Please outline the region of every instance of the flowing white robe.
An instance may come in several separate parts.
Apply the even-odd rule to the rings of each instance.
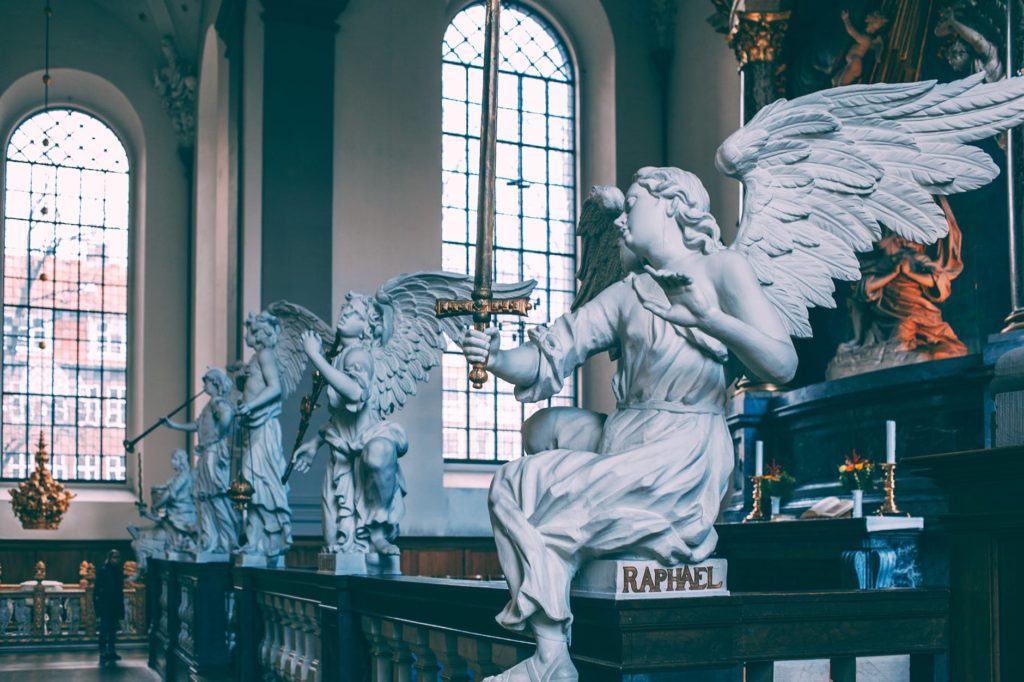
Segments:
[[[619,405],[605,423],[598,451],[551,450],[511,461],[497,472],[490,491],[491,514],[499,556],[513,597],[497,619],[506,629],[522,631],[528,618],[540,611],[554,622],[570,625],[569,590],[572,577],[585,560],[604,555],[644,556],[670,563],[702,561],[714,551],[718,538],[713,526],[728,485],[733,463],[732,443],[724,416],[726,389],[724,365],[728,353],[722,344],[696,330],[673,326],[643,308],[635,292],[632,277],[607,289],[577,311],[531,333],[531,342],[540,350],[540,371],[534,384],[517,387],[516,396],[524,402],[544,400],[560,391],[564,380],[591,355],[620,344],[621,356],[612,388]]]

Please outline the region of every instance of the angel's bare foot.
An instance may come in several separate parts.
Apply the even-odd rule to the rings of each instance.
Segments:
[[[548,660],[542,658],[540,652],[534,654],[527,658],[521,663],[509,669],[500,675],[483,678],[483,682],[579,682],[580,676],[575,669],[569,656],[568,648],[566,647],[559,654]]]
[[[395,556],[400,554],[400,550],[398,546],[388,541],[384,536],[383,528],[378,526],[370,530],[369,540],[373,547],[379,554]]]

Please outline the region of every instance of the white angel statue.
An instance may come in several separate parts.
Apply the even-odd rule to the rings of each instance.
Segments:
[[[559,392],[565,379],[592,354],[608,349],[619,357],[612,389],[618,403],[598,434],[583,438],[524,438],[558,443],[550,449],[507,463],[496,474],[488,497],[496,543],[512,598],[497,620],[508,629],[533,634],[538,644],[535,655],[490,680],[548,682],[579,679],[568,653],[570,580],[585,561],[602,555],[637,556],[673,564],[704,561],[717,547],[715,521],[729,482],[734,454],[724,414],[726,395],[725,360],[731,352],[759,378],[783,384],[793,377],[798,362],[790,336],[810,336],[809,306],[833,307],[834,279],[855,280],[859,275],[856,255],[881,237],[881,225],[914,242],[931,243],[946,232],[946,218],[931,196],[975,189],[995,178],[998,169],[980,149],[965,144],[1019,124],[1024,117],[1024,78],[985,85],[980,75],[946,85],[933,82],[846,86],[767,106],[719,147],[715,163],[720,171],[743,182],[746,196],[737,239],[725,248],[703,185],[695,175],[675,168],[641,168],[625,196],[622,215],[585,206],[584,218],[597,217],[598,224],[580,224],[586,240],[617,237],[642,269],[614,282],[550,325],[532,330],[526,345],[501,350],[498,333],[466,332],[464,355],[513,385],[520,401],[540,401]],[[571,443],[589,441],[597,446],[580,448]]]
[[[281,351],[285,368],[303,368],[307,356],[326,382],[330,419],[317,434],[303,443],[294,454],[296,471],[307,472],[318,450],[326,444],[332,454],[322,489],[322,520],[326,553],[398,556],[396,541],[404,508],[405,483],[398,461],[410,448],[404,427],[388,418],[416,392],[418,382],[426,381],[430,370],[439,364],[447,343],[445,336],[461,340],[464,325],[454,318],[438,319],[433,312],[437,298],[469,298],[473,283],[466,275],[441,272],[423,272],[397,276],[384,284],[373,297],[349,292],[333,333],[328,326],[307,310],[289,303],[276,303],[271,308],[283,323]],[[533,281],[512,285],[494,285],[497,295],[513,297],[529,295],[534,285]],[[324,340],[335,337],[338,351],[331,361],[323,355]]]
[[[258,314],[250,314],[246,321],[246,345],[254,350],[245,374],[245,381],[237,413],[241,420],[241,454],[240,473],[252,484],[253,494],[245,515],[245,543],[235,550],[245,564],[283,566],[283,557],[292,544],[290,505],[288,499],[288,488],[281,479],[288,460],[282,447],[279,417],[284,399],[294,390],[297,380],[291,381],[282,373],[279,343],[281,323],[271,312],[265,311]]]

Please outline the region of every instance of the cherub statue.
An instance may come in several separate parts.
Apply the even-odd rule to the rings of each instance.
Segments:
[[[427,380],[429,371],[440,363],[446,343],[445,336],[461,339],[463,325],[453,318],[438,319],[433,312],[437,298],[468,298],[473,285],[467,276],[438,271],[401,275],[388,281],[372,296],[349,293],[339,315],[334,333],[310,312],[284,302],[273,307],[287,327],[295,327],[286,335],[299,341],[304,356],[292,366],[304,365],[307,356],[326,381],[330,419],[317,435],[304,442],[295,453],[295,470],[307,472],[318,450],[326,444],[332,455],[323,484],[322,505],[325,552],[339,554],[376,554],[394,558],[399,551],[395,543],[403,513],[404,480],[398,461],[410,447],[403,427],[388,418],[414,394],[418,383]],[[531,293],[533,281],[515,285],[495,285],[497,295],[517,297]],[[322,350],[325,338],[337,337],[337,356],[328,361]]]
[[[944,50],[946,60],[951,68],[958,73],[984,73],[986,81],[991,82],[1001,80],[1004,75],[1004,68],[999,55],[999,49],[979,31],[957,20],[953,7],[943,11],[941,20],[934,30],[937,37],[948,37],[953,40]]]
[[[497,471],[488,497],[499,557],[512,597],[497,619],[505,628],[534,635],[536,654],[489,681],[577,681],[568,650],[570,580],[585,561],[602,556],[637,556],[670,564],[704,561],[717,547],[714,524],[733,469],[732,445],[724,415],[726,397],[725,360],[732,353],[757,377],[783,384],[795,374],[797,359],[790,336],[809,336],[808,306],[833,306],[834,279],[855,280],[860,275],[855,251],[864,251],[881,238],[882,225],[912,241],[930,244],[946,232],[946,219],[930,196],[969,190],[993,179],[998,170],[979,149],[961,143],[992,135],[1024,120],[1024,78],[985,85],[976,77],[949,84],[924,83],[846,87],[770,104],[719,147],[716,167],[744,184],[746,195],[738,235],[730,247],[723,246],[704,186],[695,175],[675,168],[641,168],[626,194],[623,214],[612,224],[645,272],[628,274],[552,324],[532,330],[527,344],[502,350],[497,332],[466,332],[464,355],[513,385],[520,401],[540,401],[558,392],[566,378],[593,353],[617,348],[620,357],[612,388],[619,406],[604,421],[597,446],[590,451],[561,446],[509,462]]]
[[[265,311],[258,314],[250,314],[246,321],[246,345],[256,351],[249,362],[238,413],[241,419],[241,474],[253,485],[253,495],[245,517],[245,544],[237,551],[250,562],[258,563],[283,564],[283,556],[292,545],[291,524],[291,511],[287,495],[288,490],[282,478],[287,462],[282,446],[279,416],[284,398],[294,389],[295,383],[283,384],[278,346],[281,323],[272,313]]]
[[[949,224],[949,234],[938,242],[937,258],[931,258],[923,245],[910,242],[895,233],[889,233],[881,239],[876,250],[863,261],[861,278],[848,301],[852,315],[854,338],[840,346],[826,373],[827,378],[836,378],[892,366],[965,355],[967,348],[942,316],[941,304],[950,296],[953,281],[964,269],[960,256],[961,234],[951,210],[943,199],[942,205]]]
[[[172,429],[197,434],[198,442],[196,449],[197,462],[194,471],[194,494],[198,511],[199,529],[196,552],[215,554],[228,554],[237,547],[240,519],[227,495],[231,471],[231,450],[230,443],[235,417],[235,409],[229,398],[234,385],[223,369],[209,368],[203,376],[203,391],[211,397],[195,421],[182,423],[164,417],[160,421]]]
[[[166,483],[151,488],[151,509],[140,504],[139,513],[154,523],[150,526],[129,525],[127,529],[132,537],[132,546],[138,561],[138,570],[140,574],[146,570],[148,557],[165,558],[168,552],[186,552],[194,550],[197,527],[197,517],[193,491],[193,474],[189,464],[189,456],[185,450],[176,449],[171,458],[171,466],[176,472]]]
[[[870,12],[865,19],[865,27],[863,33],[854,26],[850,19],[849,11],[844,9],[840,14],[846,31],[854,42],[848,50],[845,57],[845,64],[842,70],[833,77],[832,82],[833,86],[840,86],[860,83],[863,72],[863,60],[870,51],[875,51],[876,59],[883,49],[884,41],[880,34],[881,30],[888,24],[889,20],[885,15],[878,11]]]

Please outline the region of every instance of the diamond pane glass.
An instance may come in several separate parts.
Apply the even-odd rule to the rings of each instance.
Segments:
[[[3,373],[0,385],[3,401],[0,440],[3,446],[0,479],[22,479],[32,465],[35,445],[41,432],[50,446],[54,476],[62,480],[125,481],[123,442],[126,428],[129,165],[125,148],[110,127],[90,115],[71,109],[50,109],[25,119],[13,133],[6,151],[5,174],[3,313]]]
[[[505,347],[522,343],[530,327],[551,321],[568,311],[575,292],[575,251],[576,119],[574,71],[564,43],[544,19],[523,5],[502,3],[497,132],[498,144],[496,192],[495,279],[501,283],[533,278],[538,282],[530,315],[524,321],[508,317],[499,321]],[[471,273],[474,263],[479,146],[485,9],[474,3],[455,16],[445,34],[442,52],[442,132],[443,168],[442,259],[445,270]],[[444,357],[443,442],[445,461],[493,463],[518,458],[523,450],[519,431],[522,421],[544,405],[524,405],[515,400],[511,387],[490,380],[482,390],[469,390],[463,356],[453,344]],[[577,388],[574,377],[567,380],[563,392],[545,404],[575,405]]]

